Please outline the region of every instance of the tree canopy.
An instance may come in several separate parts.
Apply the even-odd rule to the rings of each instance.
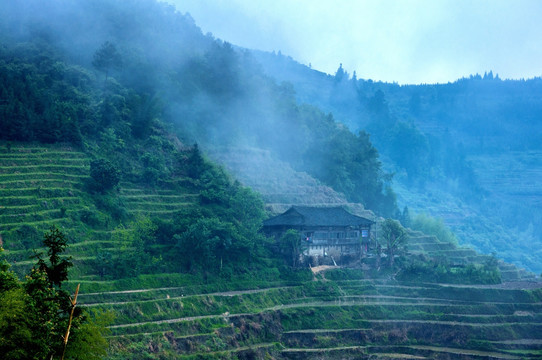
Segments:
[[[37,261],[23,282],[19,281],[11,271],[3,258],[0,261],[0,340],[0,351],[4,359],[41,359],[60,358],[64,351],[64,340],[73,306],[69,299],[69,293],[61,287],[68,279],[67,269],[73,264],[62,255],[67,245],[66,236],[57,228],[53,226],[44,236],[44,244],[47,250],[47,259],[41,254],[36,254]],[[105,355],[107,343],[104,337],[108,332],[106,328],[111,315],[92,313],[78,307],[74,308],[71,326],[72,334],[68,339],[66,359],[88,359],[96,360]],[[0,257],[3,250],[0,246]]]
[[[397,220],[391,219],[387,219],[380,225],[379,238],[379,242],[387,247],[385,249],[388,260],[388,264],[392,269],[394,265],[395,256],[400,248],[405,245],[408,236],[406,231]]]
[[[101,46],[94,54],[92,64],[97,70],[104,72],[106,81],[111,70],[116,69],[120,69],[122,65],[122,58],[115,45],[108,41],[107,41],[101,45]]]

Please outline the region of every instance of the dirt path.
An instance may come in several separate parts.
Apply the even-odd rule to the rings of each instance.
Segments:
[[[277,287],[261,289],[257,289],[243,290],[219,292],[196,294],[190,294],[173,297],[168,296],[164,298],[157,298],[141,300],[133,300],[114,302],[105,302],[86,304],[81,300],[81,305],[89,307],[93,306],[114,305],[119,305],[133,303],[153,302],[159,300],[175,300],[190,297],[217,296],[232,296],[265,292],[270,290],[285,289],[289,287],[284,286],[282,287]],[[99,293],[90,293],[85,295],[123,294],[136,293],[144,292],[170,290],[175,290],[184,289],[181,287],[169,288],[162,288],[146,289]]]
[[[144,325],[149,324],[178,323],[176,322],[191,321],[200,319],[219,318],[225,318],[255,315],[263,312],[272,311],[276,311],[294,308],[313,307],[353,306],[366,305],[372,305],[367,303],[334,301],[332,302],[315,302],[296,304],[277,305],[272,307],[266,308],[256,312],[250,313],[224,314],[203,315],[161,320],[125,324],[113,325],[108,328],[119,328]],[[406,323],[429,324],[452,325],[479,326],[485,327],[496,326],[501,326],[508,323],[501,322],[499,323],[478,323],[455,321],[425,320],[419,320],[413,319],[409,320],[399,319],[366,319],[367,322],[380,323]],[[399,306],[418,306],[421,304],[413,303],[380,303],[374,305]],[[445,305],[441,304],[432,304],[428,303],[422,305],[439,306],[458,306],[456,307],[464,306],[459,304],[455,305],[449,304]],[[513,324],[533,324],[530,322],[513,322]]]
[[[490,352],[474,350],[463,349],[444,347],[440,347],[417,345],[411,345],[410,348],[422,350],[427,350],[435,352],[443,352],[453,354],[462,355],[481,356],[489,358],[506,359],[521,359],[520,357],[496,352]]]
[[[312,267],[310,268],[313,274],[315,275],[321,272],[325,271],[329,269],[337,269],[340,267],[336,266],[322,265],[320,266]]]
[[[452,284],[440,283],[424,283],[430,285],[436,285],[444,287],[465,288],[476,288],[493,289],[516,290],[529,290],[542,288],[542,281],[510,281],[508,282],[504,282],[500,284],[488,285],[471,284],[471,285]]]
[[[344,347],[322,348],[291,348],[283,349],[281,353],[324,353],[337,351],[360,350],[364,350],[372,348],[372,346],[342,346]],[[407,359],[417,359],[422,360],[427,358],[423,356],[415,355],[400,353],[384,353],[376,352],[372,355],[377,355],[378,358],[383,357]]]

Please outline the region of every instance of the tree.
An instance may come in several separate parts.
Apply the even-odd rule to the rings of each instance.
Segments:
[[[335,81],[338,83],[342,82],[343,79],[348,79],[348,75],[344,70],[341,63],[335,74]]]
[[[71,265],[71,261],[61,255],[67,247],[66,236],[54,226],[44,236],[44,244],[47,248],[47,259],[41,254],[36,254],[37,261],[23,283],[13,279],[9,272],[9,266],[4,261],[0,262],[0,326],[0,353],[3,359],[59,359],[65,348],[64,339],[71,315],[72,321],[70,341],[67,345],[67,359],[98,359],[105,354],[107,327],[111,320],[110,313],[88,313],[79,307],[75,308],[66,291],[62,289],[62,285],[68,278],[68,269]]]
[[[119,184],[120,178],[120,171],[109,161],[105,159],[99,159],[91,161],[90,166],[90,175],[94,182],[93,186],[95,190],[101,193],[105,193],[106,191],[111,189]]]
[[[3,254],[4,250],[2,246],[2,241],[0,235],[0,293],[6,291],[16,288],[18,284],[16,275],[10,270],[10,266],[4,258]]]
[[[379,235],[381,244],[386,246],[385,250],[387,255],[390,268],[392,268],[394,264],[394,257],[399,248],[406,242],[407,236],[406,231],[397,220],[387,219],[382,223]]]
[[[25,291],[29,297],[28,302],[29,312],[33,314],[32,321],[33,332],[41,335],[33,335],[40,340],[40,353],[46,352],[47,358],[56,354],[61,354],[63,349],[63,335],[67,328],[71,304],[68,293],[62,289],[62,285],[68,278],[68,269],[73,265],[70,258],[61,257],[67,246],[67,238],[57,227],[52,226],[48,232],[44,234],[43,244],[47,247],[47,260],[43,258],[43,253],[36,253],[37,263],[31,270],[24,285]]]
[[[112,69],[120,69],[122,65],[122,59],[120,54],[117,50],[114,44],[107,41],[101,45],[101,46],[95,53],[93,59],[92,64],[96,69],[105,73],[105,81],[107,82],[108,77],[109,73]]]
[[[385,136],[387,144],[387,150],[388,154],[395,162],[398,165],[405,169],[409,180],[422,179],[426,179],[428,170],[431,166],[430,161],[430,148],[427,138],[415,125],[400,121],[394,124],[393,128],[388,129],[388,135]]]
[[[405,204],[405,208],[404,206],[400,219],[401,224],[405,227],[408,228],[411,226],[411,218],[408,207]]]
[[[389,114],[388,104],[386,100],[385,95],[383,91],[379,89],[374,93],[373,97],[370,98],[367,105],[369,110],[373,113],[379,115],[381,115],[387,117]]]
[[[62,284],[68,277],[68,269],[74,264],[69,260],[72,258],[61,258],[60,254],[65,251],[67,244],[67,238],[56,226],[52,226],[47,234],[45,232],[43,243],[47,248],[47,254],[49,258],[49,264],[46,263],[41,254],[36,254],[38,268],[46,273],[51,286],[56,286],[60,289]]]
[[[32,333],[30,329],[29,319],[25,315],[25,308],[24,293],[19,283],[15,274],[11,271],[10,266],[4,258],[3,249],[0,241],[0,354],[6,359],[27,359],[26,347],[32,342]]]
[[[187,172],[189,176],[195,179],[198,179],[206,168],[204,159],[197,143],[195,143],[189,151],[186,161]]]
[[[230,261],[229,252],[232,244],[235,231],[233,225],[228,222],[224,222],[217,218],[201,218],[193,224],[183,233],[177,237],[178,242],[177,246],[183,256],[187,270],[192,271],[198,268],[210,270],[218,269],[221,272],[225,259]]]
[[[306,248],[306,245],[303,241],[298,231],[293,229],[288,229],[284,234],[279,241],[279,245],[282,252],[287,257],[291,257],[291,266],[295,268],[298,264],[300,256]]]
[[[5,291],[0,291],[0,353],[3,359],[33,359],[30,356],[38,346],[33,336],[31,325],[31,319],[28,315],[25,301],[27,297],[20,285],[19,287]]]
[[[422,232],[428,235],[432,235],[436,237],[440,242],[449,242],[457,245],[457,239],[454,234],[446,225],[442,219],[433,218],[425,214],[419,214],[413,218],[411,222],[411,228]]]

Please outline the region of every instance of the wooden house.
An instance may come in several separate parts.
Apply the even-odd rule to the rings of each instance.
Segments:
[[[375,223],[370,220],[350,213],[341,207],[319,207],[293,206],[284,213],[266,220],[263,227],[265,233],[278,239],[290,228],[298,231],[305,246],[304,255],[309,256],[323,257],[330,256],[336,259],[346,255],[358,255],[360,251],[366,251],[371,235],[371,226]]]

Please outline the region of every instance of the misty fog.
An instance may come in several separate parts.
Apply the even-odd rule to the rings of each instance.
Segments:
[[[485,74],[465,74],[463,78],[448,84],[404,86],[355,77],[351,69],[337,65],[337,73],[326,74],[300,64],[286,54],[266,53],[243,48],[203,33],[193,18],[182,7],[148,1],[132,1],[130,5],[108,1],[55,1],[45,6],[39,1],[9,2],[2,7],[2,40],[15,50],[20,43],[29,42],[42,51],[51,50],[59,60],[90,68],[96,51],[106,42],[113,43],[122,58],[122,66],[111,70],[111,79],[103,83],[114,97],[119,84],[130,87],[144,100],[138,112],[143,135],[157,118],[173,125],[180,140],[187,147],[197,142],[206,152],[235,153],[236,149],[264,149],[277,161],[284,161],[297,171],[304,172],[345,195],[349,202],[359,202],[382,216],[396,216],[405,205],[415,211],[443,218],[458,233],[460,243],[469,244],[486,253],[494,252],[506,259],[536,271],[540,270],[539,230],[542,218],[538,212],[540,186],[533,175],[538,167],[539,136],[536,130],[542,110],[540,79],[503,80],[488,70]],[[506,153],[510,166],[495,169]],[[532,185],[515,190],[519,184],[532,181]],[[109,124],[118,137],[123,130]],[[245,177],[256,186],[261,179]],[[260,164],[247,164],[245,168],[260,168]],[[489,171],[495,178],[484,178],[483,173]],[[500,181],[509,171],[515,174]]]

